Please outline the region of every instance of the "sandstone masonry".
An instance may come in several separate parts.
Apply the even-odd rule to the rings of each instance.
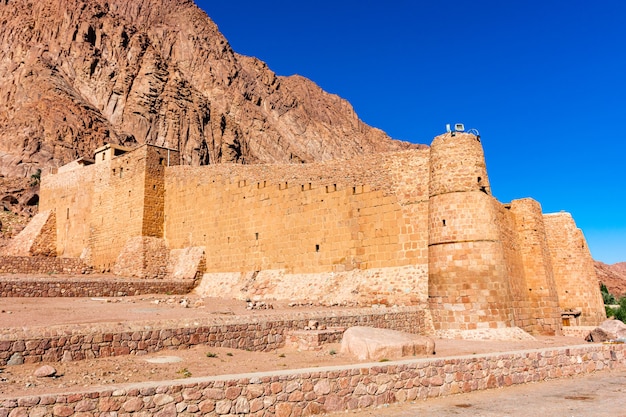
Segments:
[[[312,301],[326,303],[413,305],[424,311],[427,332],[456,338],[488,329],[503,329],[516,326],[535,334],[561,334],[563,313],[572,325],[597,325],[605,316],[593,264],[583,236],[568,213],[542,215],[540,204],[529,198],[502,204],[492,197],[480,137],[455,131],[435,138],[430,148],[363,156],[354,159],[310,164],[178,166],[178,151],[147,145],[131,150],[109,145],[98,150],[93,161],[78,160],[42,178],[40,210],[49,215],[24,231],[30,237],[12,249],[11,256],[55,251],[59,258],[79,258],[97,271],[110,271],[137,279],[173,280],[186,284],[202,277],[196,291],[208,296]],[[42,227],[55,222],[56,228]]]

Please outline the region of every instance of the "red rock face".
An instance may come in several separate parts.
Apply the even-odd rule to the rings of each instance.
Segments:
[[[11,0],[0,0],[0,116],[0,175],[30,176],[38,169],[62,165],[79,157],[90,157],[95,149],[107,142],[129,145],[147,143],[179,149],[182,164],[290,162],[308,162],[418,146],[390,139],[385,133],[361,123],[348,101],[325,92],[309,80],[298,76],[279,77],[260,60],[236,54],[206,14],[188,0]]]
[[[599,261],[595,261],[594,264],[595,269],[599,282],[605,285],[611,294],[613,294],[618,299],[626,295],[626,262],[622,262],[608,265]]]

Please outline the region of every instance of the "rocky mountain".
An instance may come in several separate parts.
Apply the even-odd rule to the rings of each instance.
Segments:
[[[96,148],[108,142],[129,145],[148,143],[180,149],[183,164],[290,162],[301,163],[418,146],[390,139],[384,132],[362,123],[347,100],[325,92],[311,81],[299,76],[279,77],[260,60],[237,54],[207,15],[190,0],[0,0],[0,158],[0,175],[28,177],[40,169],[44,171],[80,157],[90,157]]]
[[[617,263],[610,265],[597,261],[595,261],[595,269],[599,282],[605,284],[610,293],[614,295],[618,299],[626,295],[626,262]]]
[[[32,178],[8,177],[0,177],[0,248],[6,244],[8,239],[18,234],[26,225],[32,216],[37,213],[39,198],[39,187],[37,175]]]

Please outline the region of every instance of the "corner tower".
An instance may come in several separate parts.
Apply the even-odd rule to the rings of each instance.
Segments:
[[[498,203],[491,194],[480,137],[467,133],[453,132],[436,137],[432,142],[430,154],[429,209],[429,302],[433,317],[434,328],[438,333],[459,336],[461,332],[484,328],[502,328],[513,326],[510,285],[500,235]]]

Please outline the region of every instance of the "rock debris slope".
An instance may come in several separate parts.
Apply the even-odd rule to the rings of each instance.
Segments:
[[[189,0],[0,0],[0,175],[26,177],[41,169],[58,166],[80,157],[90,157],[94,149],[107,142],[129,145],[148,143],[180,149],[183,164],[291,162],[310,162],[417,146],[391,139],[383,132],[361,122],[348,102],[322,90],[311,81],[299,76],[279,77],[260,60],[237,54],[207,15]]]

